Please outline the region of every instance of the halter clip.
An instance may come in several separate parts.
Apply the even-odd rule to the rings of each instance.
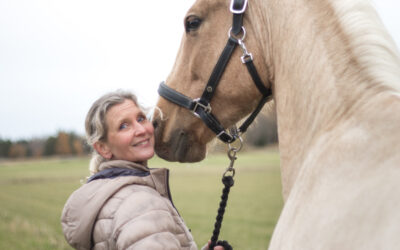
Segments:
[[[243,52],[243,54],[241,58],[242,63],[244,64],[248,62],[253,60],[253,58],[252,53],[249,53],[246,47],[244,42],[242,42],[244,41],[240,39],[239,38],[238,43],[241,48]]]

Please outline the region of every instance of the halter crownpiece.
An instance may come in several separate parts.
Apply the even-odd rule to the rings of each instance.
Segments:
[[[266,88],[261,79],[253,63],[253,58],[252,54],[248,52],[244,42],[246,32],[243,26],[243,18],[247,5],[247,0],[231,0],[230,9],[233,15],[232,26],[228,32],[228,41],[217,62],[212,72],[201,97],[200,98],[192,99],[184,95],[169,87],[163,82],[159,85],[158,94],[173,103],[190,110],[194,115],[202,120],[217,136],[220,140],[226,143],[232,143],[239,137],[241,133],[244,133],[259,113],[266,102],[273,98],[271,89]],[[245,64],[257,88],[263,97],[259,102],[256,108],[238,129],[236,132],[230,134],[226,130],[212,113],[212,108],[210,104],[212,98],[227,65],[237,45],[242,49],[243,55],[241,58],[242,63]],[[240,33],[243,33],[241,38],[238,38]]]

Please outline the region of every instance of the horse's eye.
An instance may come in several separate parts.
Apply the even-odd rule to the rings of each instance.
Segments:
[[[198,29],[200,27],[201,23],[202,20],[199,17],[195,16],[190,16],[186,18],[185,25],[186,32],[194,31]]]

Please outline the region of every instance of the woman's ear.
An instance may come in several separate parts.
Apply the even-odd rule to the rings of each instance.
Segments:
[[[104,158],[106,159],[110,159],[112,158],[112,154],[111,150],[107,145],[107,144],[103,142],[98,141],[93,144],[94,149]]]

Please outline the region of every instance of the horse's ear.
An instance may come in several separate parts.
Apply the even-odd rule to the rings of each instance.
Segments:
[[[93,144],[94,149],[104,158],[107,159],[111,159],[112,157],[112,153],[110,147],[104,142],[102,142],[98,141]]]

